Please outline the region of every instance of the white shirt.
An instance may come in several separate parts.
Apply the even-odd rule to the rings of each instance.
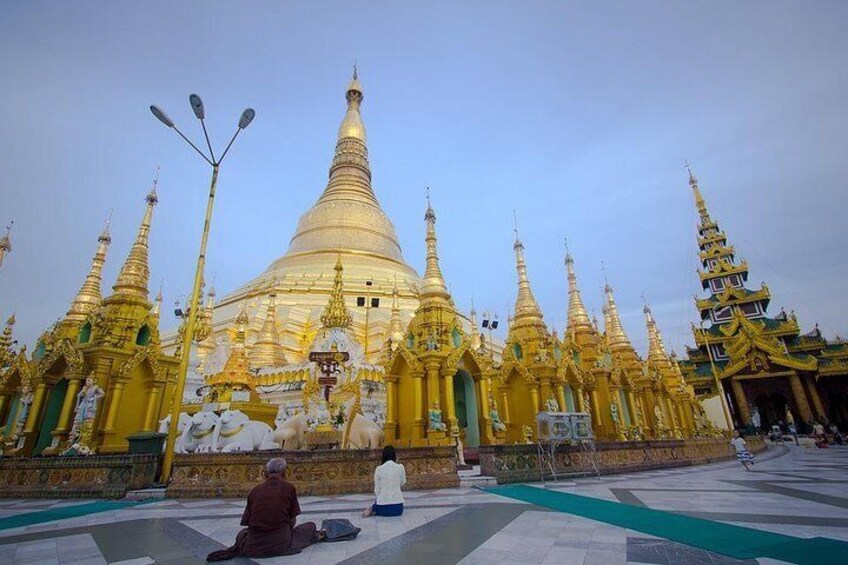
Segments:
[[[744,439],[740,437],[736,438],[732,438],[730,441],[731,444],[737,452],[741,451],[742,449],[746,449],[746,443]]]
[[[374,474],[374,491],[377,498],[375,503],[379,505],[400,504],[404,502],[403,496],[401,492],[401,487],[406,483],[406,475],[404,466],[393,461],[389,460],[376,468]]]

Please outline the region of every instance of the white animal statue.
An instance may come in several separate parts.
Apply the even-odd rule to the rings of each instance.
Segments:
[[[348,447],[354,449],[372,449],[381,447],[383,442],[384,436],[383,429],[370,419],[357,412],[351,424],[348,439]]]
[[[276,429],[273,434],[273,441],[282,446],[283,450],[296,450],[306,448],[305,437],[305,433],[308,428],[308,417],[306,413],[300,413],[288,418],[285,412],[282,408],[275,421]]]
[[[274,442],[271,427],[263,422],[251,421],[248,416],[239,410],[225,410],[221,415],[213,433],[213,445],[215,451],[226,452],[232,452],[279,449],[279,444]]]
[[[180,453],[197,453],[210,452],[214,450],[214,433],[219,423],[220,418],[215,413],[203,411],[195,414],[187,424],[178,442],[180,450],[176,449],[174,450]]]
[[[191,422],[191,416],[185,412],[180,412],[177,428],[177,436],[175,444],[175,452],[185,452],[180,449],[182,435],[186,427]],[[158,433],[169,434],[171,418],[171,414],[168,414],[165,418],[159,421]],[[165,451],[166,445],[163,444],[163,452]]]

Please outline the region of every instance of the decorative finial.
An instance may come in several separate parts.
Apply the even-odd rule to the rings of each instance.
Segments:
[[[515,209],[513,209],[514,229],[515,238],[515,242],[518,243],[519,241],[518,229],[517,214]]]
[[[353,68],[353,80],[358,80],[358,68],[357,61],[355,58]]]
[[[153,184],[150,192],[145,197],[146,201],[151,205],[155,205],[158,201],[157,191],[160,168],[158,165],[156,169],[156,174],[153,180]]]

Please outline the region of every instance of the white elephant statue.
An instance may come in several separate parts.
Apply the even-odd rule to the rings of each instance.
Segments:
[[[370,419],[357,412],[350,427],[349,435],[347,439],[348,447],[354,449],[369,449],[381,448],[384,437],[383,429]]]
[[[308,416],[304,413],[300,413],[286,419],[285,411],[281,411],[275,420],[276,428],[273,434],[273,441],[281,445],[283,450],[296,450],[306,448],[305,437],[305,433],[308,428]]]
[[[191,420],[191,416],[185,412],[181,412],[179,416],[177,428],[177,436],[175,444],[175,451],[179,453],[185,452],[181,449],[182,435],[185,429],[189,424]],[[171,418],[171,414],[168,414],[165,418],[159,421],[158,433],[169,434]],[[166,445],[163,444],[162,450],[165,451]]]
[[[181,450],[177,451],[181,453],[201,453],[214,451],[215,445],[213,439],[214,434],[220,419],[215,413],[202,411],[195,414],[188,423],[180,438],[179,442]]]
[[[231,452],[279,449],[279,445],[273,441],[272,430],[270,426],[262,422],[250,420],[247,415],[239,410],[227,410],[221,413],[218,424],[213,434],[213,444],[216,451],[225,452]]]

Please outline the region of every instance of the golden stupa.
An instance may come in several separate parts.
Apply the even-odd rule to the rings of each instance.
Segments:
[[[335,266],[340,254],[344,265],[344,291],[353,319],[351,328],[359,341],[365,346],[367,359],[376,360],[389,336],[393,302],[397,303],[404,328],[418,306],[418,291],[422,282],[415,270],[406,263],[393,224],[381,208],[371,184],[365,129],[360,112],[364,95],[355,70],[346,92],[347,109],[338,131],[338,137],[326,187],[314,205],[302,215],[285,254],[273,261],[265,271],[226,296],[215,305],[212,318],[213,338],[219,343],[226,342],[227,328],[232,326],[242,304],[246,301],[250,325],[247,332],[248,352],[263,332],[267,333],[267,311],[276,306],[276,321],[282,347],[288,362],[297,363],[305,360],[308,346],[321,326],[320,316],[332,291]],[[357,305],[357,298],[365,298],[366,306]],[[375,308],[372,298],[380,300]],[[216,367],[203,367],[208,372]]]

